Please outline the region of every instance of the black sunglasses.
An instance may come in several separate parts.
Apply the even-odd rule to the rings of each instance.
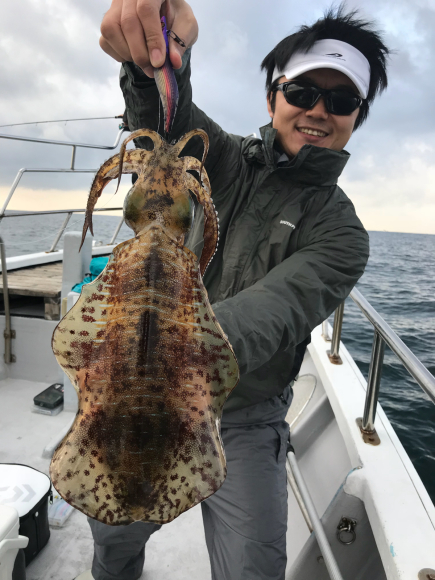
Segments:
[[[287,102],[294,106],[305,109],[312,109],[321,97],[324,96],[325,107],[328,112],[335,115],[346,116],[354,112],[357,108],[361,106],[363,99],[350,90],[342,89],[323,89],[310,84],[305,84],[298,81],[289,81],[280,84],[274,89],[282,92]]]

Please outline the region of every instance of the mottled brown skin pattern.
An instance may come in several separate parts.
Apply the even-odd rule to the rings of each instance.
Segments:
[[[111,525],[122,525],[138,521],[166,523],[216,492],[226,477],[225,457],[220,434],[220,420],[224,403],[239,378],[237,362],[227,338],[213,314],[201,276],[213,254],[217,243],[217,220],[211,200],[209,182],[201,163],[192,158],[179,158],[178,154],[192,135],[201,135],[207,148],[207,136],[201,131],[193,131],[171,147],[152,131],[142,130],[132,134],[128,140],[144,134],[153,138],[155,149],[151,152],[141,150],[125,151],[125,142],[119,154],[103,164],[94,181],[88,203],[85,228],[92,227],[92,209],[107,182],[125,172],[138,171],[139,178],[127,197],[124,210],[127,223],[135,230],[135,238],[117,245],[106,268],[98,278],[84,287],[79,300],[58,325],[53,336],[53,350],[59,363],[71,379],[78,393],[79,410],[74,424],[55,452],[49,469],[53,484],[63,498],[86,515]],[[181,243],[189,229],[192,209],[188,189],[203,203],[205,216],[206,257],[200,260]],[[185,169],[195,169],[202,175],[203,185],[199,184]]]

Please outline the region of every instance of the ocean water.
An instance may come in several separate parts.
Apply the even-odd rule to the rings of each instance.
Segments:
[[[356,286],[360,291],[431,373],[435,374],[435,235],[429,235],[377,232],[370,232],[371,255],[366,271]],[[392,352],[386,346],[380,391],[380,402],[435,504],[435,407]],[[64,216],[32,216],[4,219],[0,226],[0,234],[4,239],[7,256],[21,255],[49,249],[57,231],[63,222]],[[343,341],[366,378],[368,374],[373,337],[373,328],[350,298],[349,298],[346,302],[342,336]],[[119,221],[119,217],[94,215],[95,241],[108,243]],[[71,220],[67,230],[81,231],[84,219],[84,215],[74,215]],[[123,224],[117,242],[131,238],[133,233]]]

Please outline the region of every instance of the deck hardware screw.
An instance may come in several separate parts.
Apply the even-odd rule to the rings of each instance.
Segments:
[[[324,559],[323,556],[319,556],[317,557],[317,561],[319,564],[323,564],[324,563]]]

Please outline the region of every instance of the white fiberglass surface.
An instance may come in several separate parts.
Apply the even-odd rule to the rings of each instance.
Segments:
[[[429,567],[435,568],[435,553],[433,549],[435,542],[435,511],[427,493],[380,405],[378,405],[375,427],[381,442],[377,447],[364,443],[355,419],[362,416],[365,399],[366,382],[346,348],[341,344],[340,353],[343,365],[331,365],[327,356],[328,345],[321,336],[321,327],[313,331],[309,352],[314,361],[345,442],[353,469],[346,481],[343,491],[363,501],[386,573],[389,580],[406,580],[417,576],[421,569]]]

